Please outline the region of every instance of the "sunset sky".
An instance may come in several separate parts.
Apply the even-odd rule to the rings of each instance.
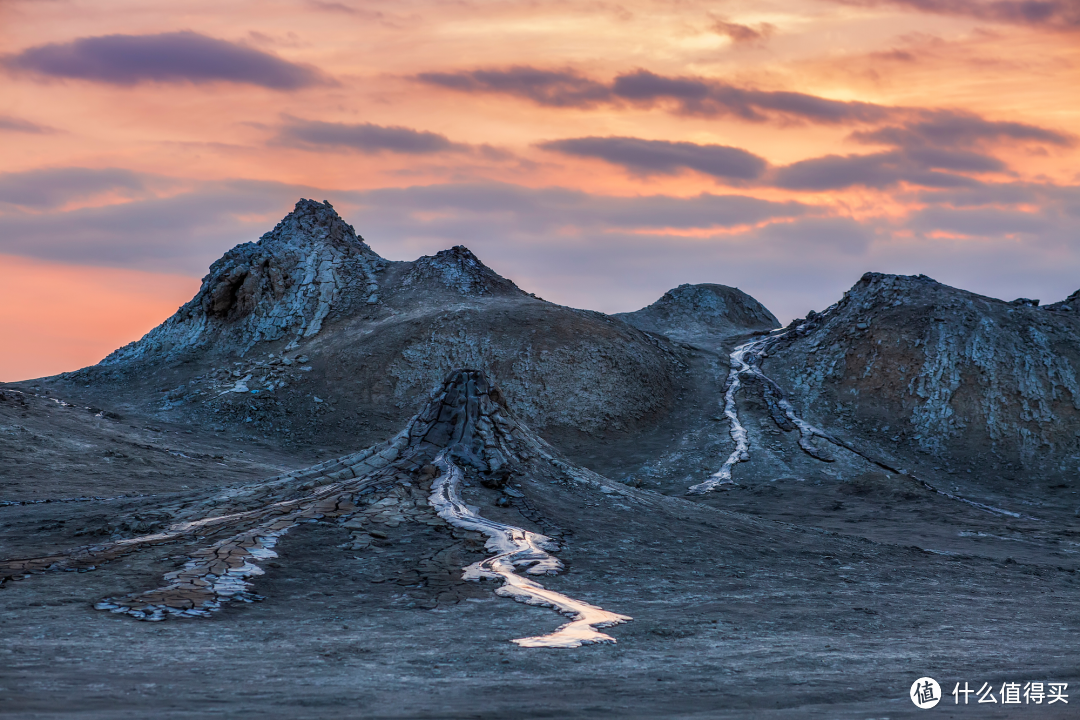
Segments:
[[[496,271],[550,301],[609,312],[638,309],[684,281],[740,286],[785,321],[831,304],[866,271],[926,274],[942,282],[1007,300],[1022,296],[1054,302],[1080,288],[1080,7],[1078,0],[809,0],[605,2],[262,0],[159,2],[127,0],[0,0],[0,337],[0,380],[16,380],[76,369],[139,337],[195,294],[209,264],[234,244],[257,240],[303,197],[330,201],[377,253],[401,261],[463,243]]]

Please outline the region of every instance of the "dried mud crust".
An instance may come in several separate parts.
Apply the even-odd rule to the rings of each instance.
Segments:
[[[1059,538],[1027,532],[1027,550],[1004,559],[932,542],[943,526],[989,534],[997,518],[985,515],[982,526],[971,525],[973,508],[924,503],[896,520],[894,533],[880,532],[876,540],[811,526],[842,512],[816,508],[816,492],[832,492],[847,509],[868,515],[857,528],[889,531],[888,520],[869,512],[869,505],[912,502],[886,478],[866,477],[849,485],[815,485],[806,479],[749,484],[719,497],[737,506],[742,498],[757,498],[759,518],[616,485],[563,460],[539,440],[513,429],[515,453],[530,450],[530,472],[509,460],[510,477],[493,470],[484,442],[469,445],[477,456],[462,493],[487,518],[546,533],[553,522],[573,533],[557,555],[570,567],[543,582],[553,590],[626,613],[636,619],[610,631],[619,644],[559,652],[516,647],[507,640],[536,632],[538,626],[554,629],[562,621],[548,613],[495,597],[493,583],[461,582],[460,568],[486,556],[480,537],[452,529],[424,507],[432,474],[419,456],[408,468],[386,461],[386,487],[363,495],[349,519],[333,516],[341,507],[323,506],[323,519],[298,525],[275,545],[279,558],[265,558],[265,574],[250,577],[255,604],[227,603],[211,616],[149,624],[92,609],[93,602],[120,593],[138,594],[190,561],[189,549],[214,540],[169,544],[122,556],[90,573],[44,573],[0,588],[0,687],[5,688],[5,717],[66,717],[77,697],[82,717],[906,717],[907,689],[914,677],[928,674],[948,684],[952,679],[1079,681],[1069,660],[1077,653],[1078,575],[1052,554],[1066,548]],[[151,498],[0,507],[0,546],[21,535],[71,536],[72,514],[82,510],[120,528],[120,519],[164,508],[175,519],[195,519],[213,512],[250,513],[280,501],[302,501],[319,488],[359,478],[330,477],[386,452],[393,442],[356,456],[288,474],[275,481]],[[958,542],[1021,545],[1008,537],[1024,530],[1014,523],[996,531],[1005,539],[967,536]],[[1030,708],[1028,717],[1060,718],[1057,708]],[[427,420],[406,436],[423,445]],[[454,436],[445,421],[434,436],[441,443]],[[752,442],[771,437],[750,424]]]
[[[561,548],[553,538],[519,527],[485,519],[461,498],[469,478],[501,494],[497,505],[512,506],[536,522],[544,517],[509,480],[518,476],[569,481],[588,477],[555,457],[548,446],[512,416],[500,391],[480,371],[460,370],[450,374],[425,406],[393,439],[371,448],[255,484],[222,490],[207,497],[190,497],[155,509],[154,532],[36,556],[0,560],[0,584],[28,579],[34,574],[59,571],[93,571],[138,552],[168,544],[186,544],[182,566],[164,574],[164,584],[156,589],[104,598],[94,608],[154,622],[173,617],[208,617],[228,603],[263,600],[253,589],[254,578],[264,575],[263,565],[279,555],[275,548],[284,536],[306,523],[330,523],[351,533],[350,540],[337,548],[363,552],[387,537],[386,530],[408,523],[447,530],[464,545],[432,551],[398,583],[430,592],[418,601],[429,607],[459,599],[445,561],[463,547],[477,546],[476,531],[488,537],[480,547],[496,554],[493,558],[467,565],[459,579],[502,579],[506,583],[495,592],[527,604],[552,606],[573,619],[556,634],[515,641],[567,645],[614,640],[594,629],[629,620],[547,590],[515,573],[519,569],[530,574],[555,574],[563,564],[548,553]]]
[[[546,581],[561,592],[599,600],[634,616],[636,621],[612,630],[620,644],[567,651],[540,651],[514,647],[505,640],[533,631],[543,612],[493,597],[490,585],[462,582],[458,599],[425,608],[431,590],[400,585],[436,549],[456,546],[447,536],[415,523],[400,524],[365,553],[332,550],[350,539],[345,530],[326,524],[304,525],[281,540],[279,566],[256,580],[255,590],[267,599],[251,605],[225,607],[214,618],[147,624],[92,610],[86,599],[117,591],[119,583],[134,590],[159,576],[160,566],[141,553],[99,572],[39,576],[0,590],[0,687],[5,687],[4,717],[67,717],[76,698],[83,718],[226,717],[336,718],[494,717],[815,718],[919,717],[905,710],[907,686],[924,672],[942,681],[982,678],[998,683],[1023,676],[1074,682],[1076,576],[1029,564],[953,558],[758,520],[662,498],[646,512],[620,510],[608,496],[572,486],[542,484],[526,488],[538,501],[564,508],[559,519],[575,529],[574,541],[562,552],[573,564],[570,573]],[[1024,715],[1037,718],[1069,717],[1047,708],[1029,708]]]
[[[44,391],[37,393],[27,389],[0,389],[0,503],[11,502],[70,500],[177,492],[233,482],[251,481],[271,476],[287,468],[311,463],[313,453],[284,453],[281,448],[255,443],[242,444],[204,427],[170,423],[139,415],[122,415],[99,405],[69,403]]]

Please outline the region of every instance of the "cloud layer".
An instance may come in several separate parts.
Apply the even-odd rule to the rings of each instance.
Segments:
[[[1080,6],[1073,0],[838,0],[843,3],[867,6],[898,6],[921,12],[971,17],[981,20],[1012,24],[1028,25],[1070,31],[1080,30]]]
[[[711,117],[733,116],[751,122],[792,119],[826,124],[871,122],[884,119],[892,113],[893,109],[870,103],[838,101],[798,92],[770,91],[739,87],[719,80],[684,76],[664,76],[643,69],[619,75],[610,84],[591,79],[573,70],[549,70],[527,66],[514,66],[509,68],[420,73],[414,77],[419,82],[461,92],[500,94],[525,98],[543,106],[588,109],[603,104],[627,104],[648,107],[666,103],[677,114]]]
[[[53,129],[19,118],[6,115],[0,115],[0,131],[20,132],[34,134],[41,134],[53,132]]]
[[[1074,135],[1018,122],[990,121],[968,112],[945,110],[895,110],[896,123],[851,133],[848,139],[861,144],[892,146],[888,151],[857,154],[833,154],[810,158],[781,167],[770,167],[764,159],[744,149],[719,145],[619,137],[585,137],[539,142],[538,147],[572,156],[601,159],[639,175],[674,174],[689,169],[731,184],[755,184],[797,191],[823,192],[859,187],[883,190],[903,183],[931,188],[973,187],[983,183],[976,176],[1011,172],[1006,163],[991,153],[999,146],[1019,144],[1070,148],[1078,144]]]
[[[11,71],[46,77],[84,80],[119,85],[133,85],[140,82],[191,83],[229,82],[255,85],[277,90],[295,90],[327,83],[326,78],[315,69],[288,62],[268,53],[188,31],[146,35],[111,35],[81,38],[64,43],[40,45],[3,58],[0,62]]]
[[[323,149],[327,148],[350,149],[369,154],[388,152],[408,154],[429,154],[466,149],[465,145],[454,143],[440,134],[397,126],[381,126],[369,123],[353,124],[335,123],[294,118],[287,118],[286,122],[280,129],[275,141],[283,144],[312,149]]]
[[[752,180],[762,176],[767,164],[765,160],[743,149],[712,144],[647,140],[629,137],[585,137],[540,143],[540,148],[580,157],[603,159],[642,174],[673,174],[688,168],[724,180]]]
[[[59,207],[71,202],[116,191],[128,193],[143,191],[147,185],[147,178],[130,170],[118,168],[95,169],[70,167],[32,170],[21,172],[0,174],[0,208],[6,205],[35,210],[41,210]]]
[[[904,146],[934,145],[943,147],[966,148],[1004,142],[1032,142],[1061,147],[1071,147],[1076,145],[1076,137],[1067,133],[1018,122],[990,121],[968,112],[948,110],[924,111],[913,112],[913,116],[901,125],[888,125],[872,130],[857,131],[851,134],[852,139],[865,143]]]

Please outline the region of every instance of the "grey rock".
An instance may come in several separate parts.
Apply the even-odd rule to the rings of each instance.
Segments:
[[[986,471],[988,477],[1008,479],[1022,467],[1025,475],[1041,473],[1049,477],[1075,474],[1080,445],[1075,428],[1080,412],[1080,324],[1074,314],[1045,312],[1031,303],[1007,302],[948,287],[928,278],[867,273],[837,304],[815,318],[793,323],[797,331],[771,352],[764,366],[812,420],[832,428],[875,428],[887,423],[897,428],[901,451],[918,452]],[[867,323],[868,330],[850,336],[849,328]]]
[[[447,250],[441,251],[434,256],[423,256],[416,261],[402,279],[402,285],[407,286],[418,284],[433,280],[466,296],[513,294],[526,294],[511,281],[500,276],[485,265],[466,247],[459,245]]]
[[[142,339],[118,349],[100,363],[104,366],[120,365],[136,359],[175,357],[189,351],[220,346],[239,348],[242,355],[258,343],[292,337],[289,350],[301,340],[318,335],[330,311],[341,311],[360,301],[357,287],[367,303],[376,297],[378,272],[387,264],[357,236],[352,226],[344,222],[329,203],[301,199],[290,214],[257,242],[238,245],[213,264],[195,297]]]
[[[718,347],[724,339],[734,335],[770,330],[780,327],[779,321],[759,302],[739,289],[717,284],[683,284],[665,294],[654,303],[638,311],[613,315],[640,329],[657,333],[680,342],[712,348]]]

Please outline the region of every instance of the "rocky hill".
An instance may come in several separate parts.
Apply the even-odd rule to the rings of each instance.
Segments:
[[[638,311],[614,315],[638,328],[664,335],[676,341],[717,349],[733,336],[754,332],[767,331],[780,327],[780,322],[761,303],[739,289],[717,284],[683,284],[669,291],[654,303]]]
[[[789,432],[789,420],[770,430],[780,396],[790,399],[792,411],[822,433],[800,431],[799,447],[808,452],[832,436],[898,468],[914,468],[937,484],[947,475],[991,485],[1021,481],[1033,474],[1051,486],[1080,467],[1080,382],[1080,293],[1050,306],[1026,299],[1006,302],[947,287],[925,277],[866,274],[836,305],[766,337],[779,323],[765,307],[739,289],[714,284],[680,285],[644,309],[614,316],[547,303],[500,276],[462,245],[408,263],[385,261],[327,204],[304,200],[259,242],[239,245],[213,264],[197,295],[146,337],[115,352],[95,366],[38,382],[37,386],[76,403],[178,423],[193,423],[242,438],[271,440],[284,447],[322,447],[342,451],[377,440],[405,420],[410,410],[454,368],[480,368],[500,385],[515,413],[578,460],[615,477],[650,477],[666,492],[686,488],[727,467],[733,480],[815,472],[813,462],[771,451],[773,432]],[[739,387],[730,394],[733,347],[757,335],[766,343],[745,358],[762,371],[738,374]],[[748,442],[746,460],[725,445],[741,438]],[[742,427],[725,430],[733,415]]]
[[[142,359],[169,359],[200,351],[219,355],[245,354],[259,343],[288,338],[286,349],[294,349],[300,342],[317,334],[331,311],[345,312],[362,303],[378,303],[377,273],[388,265],[357,236],[352,226],[343,221],[329,203],[300,199],[294,211],[257,242],[238,245],[213,264],[195,297],[142,339],[119,349],[100,362],[102,366],[121,365]]]
[[[984,483],[1057,482],[1056,478],[1074,476],[1080,464],[1080,303],[1075,295],[1061,303],[1039,307],[1038,300],[1001,301],[943,285],[927,277],[867,273],[834,307],[793,323],[788,333],[770,349],[762,368],[785,389],[807,419],[893,456],[923,458],[943,472],[979,476]]]
[[[342,450],[373,441],[406,418],[410,409],[455,367],[479,367],[500,384],[517,415],[543,431],[570,436],[631,431],[654,424],[674,407],[686,372],[685,349],[603,313],[565,307],[539,299],[494,272],[462,245],[412,262],[390,262],[378,256],[328,204],[302,199],[285,219],[257,242],[237,246],[213,264],[196,297],[142,339],[116,351],[95,366],[37,383],[74,401],[153,416],[162,421],[195,422],[252,438],[267,437],[288,444],[318,444]]]

